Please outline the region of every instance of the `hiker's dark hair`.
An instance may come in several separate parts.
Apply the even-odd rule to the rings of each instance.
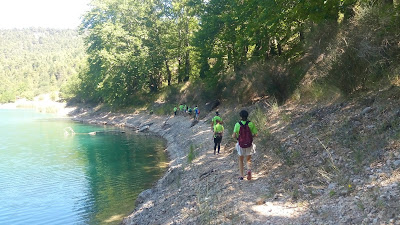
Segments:
[[[216,111],[216,115],[219,115],[219,113],[220,112]]]
[[[248,116],[248,112],[246,110],[242,110],[239,114],[242,119],[247,120]]]

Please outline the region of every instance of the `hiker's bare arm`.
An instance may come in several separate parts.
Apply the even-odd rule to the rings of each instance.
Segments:
[[[236,133],[233,133],[232,136],[232,138],[237,139]]]

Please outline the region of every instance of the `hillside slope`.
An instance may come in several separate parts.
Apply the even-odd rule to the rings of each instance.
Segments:
[[[164,177],[156,183],[153,188],[145,191],[138,197],[136,207],[132,214],[124,219],[123,224],[400,224],[400,123],[400,87],[392,86],[387,89],[357,97],[349,100],[327,104],[297,105],[288,103],[280,107],[272,107],[266,102],[260,101],[246,108],[250,111],[250,119],[265,118],[265,127],[260,127],[260,137],[255,140],[257,151],[253,158],[253,167],[254,179],[238,181],[237,155],[234,146],[235,141],[230,138],[231,131],[227,130],[223,140],[222,155],[213,155],[212,133],[209,126],[213,111],[208,114],[192,127],[192,118],[181,116],[171,117],[140,114],[123,114],[94,112],[87,114],[75,114],[75,119],[85,122],[102,123],[139,128],[148,125],[149,130],[158,134],[168,140],[167,151],[170,157],[170,166]],[[237,115],[241,108],[234,108],[221,104],[218,109],[227,125],[239,119],[227,115]],[[187,160],[194,155],[194,161]]]

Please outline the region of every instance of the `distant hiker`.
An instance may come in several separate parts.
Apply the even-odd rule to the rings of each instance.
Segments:
[[[174,114],[176,117],[177,114],[177,110],[179,109],[175,106],[173,110],[174,110]]]
[[[239,157],[239,169],[240,175],[239,179],[243,181],[244,171],[244,166],[243,164],[244,156],[246,156],[247,166],[247,179],[251,181],[251,156],[255,151],[255,144],[253,144],[253,137],[257,136],[258,132],[254,124],[248,120],[248,113],[246,110],[242,110],[240,113],[241,120],[235,124],[233,133],[232,137],[238,140],[236,146]]]
[[[199,118],[200,110],[199,109],[197,105],[196,105],[194,109],[195,114],[195,118],[193,119],[198,120]]]
[[[214,155],[216,154],[216,150],[218,146],[218,150],[217,154],[220,154],[220,145],[222,140],[224,129],[223,125],[220,123],[223,123],[219,120],[216,120],[216,124],[213,129],[214,129]]]
[[[182,115],[183,113],[184,107],[185,106],[181,103],[179,107],[180,113],[178,113]]]
[[[218,111],[214,114],[217,114],[212,118],[211,125],[211,130],[214,131],[214,126],[218,123],[215,121],[219,120],[222,125],[223,123],[223,122],[220,116],[219,117],[219,113]]]
[[[190,117],[191,116],[193,111],[191,107],[189,105],[188,109],[188,113]]]
[[[187,106],[185,102],[184,105],[184,110],[186,116],[187,110]]]

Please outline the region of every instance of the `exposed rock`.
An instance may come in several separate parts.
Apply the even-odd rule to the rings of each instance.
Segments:
[[[364,115],[372,111],[374,109],[371,107],[366,107],[365,110],[364,108],[360,114],[363,115]]]
[[[148,131],[150,127],[147,125],[143,126],[138,129],[138,132],[143,132]]]

